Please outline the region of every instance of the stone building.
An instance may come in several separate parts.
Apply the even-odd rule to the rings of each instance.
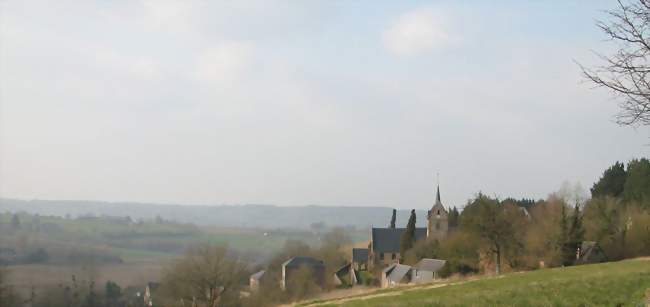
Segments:
[[[400,250],[401,237],[406,229],[404,228],[372,228],[371,233],[371,241],[369,247],[369,265],[378,265],[382,267],[388,265],[395,263],[399,263],[401,259]],[[415,228],[415,237],[416,241],[426,238],[427,230],[426,228]]]
[[[351,262],[353,269],[358,271],[363,270],[368,270],[368,261],[369,257],[368,254],[369,250],[366,248],[353,248],[352,251],[352,257]]]
[[[444,239],[448,236],[449,230],[448,216],[448,212],[443,205],[441,201],[440,194],[439,185],[436,192],[436,199],[432,209],[428,211],[427,222],[428,220],[427,231],[427,238],[435,239],[440,241]]]
[[[406,228],[376,228],[374,226],[371,230],[371,235],[368,253],[369,265],[375,265],[386,266],[395,263],[400,263],[401,258],[400,251],[400,247],[401,237]],[[415,240],[428,239],[443,240],[448,236],[449,232],[448,212],[445,208],[441,201],[439,187],[437,187],[435,200],[434,204],[427,214],[427,228],[415,228]]]
[[[285,290],[290,287],[297,272],[301,269],[309,270],[310,274],[310,277],[315,284],[321,287],[325,286],[325,266],[323,261],[315,258],[302,256],[297,256],[288,260],[282,264],[281,288]]]
[[[268,275],[264,269],[253,274],[249,277],[249,287],[252,292],[259,290],[259,288],[263,278],[264,278]]]

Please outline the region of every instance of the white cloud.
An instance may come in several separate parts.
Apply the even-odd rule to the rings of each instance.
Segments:
[[[144,9],[144,21],[146,25],[155,29],[184,30],[191,28],[192,16],[198,5],[192,1],[168,0],[143,0],[141,3]]]
[[[195,65],[194,77],[200,81],[209,83],[226,84],[233,82],[243,77],[252,64],[253,58],[253,48],[250,43],[235,41],[225,41],[217,44],[202,51],[199,56]]]
[[[383,41],[386,48],[392,53],[402,56],[411,56],[429,52],[435,49],[448,46],[455,41],[449,30],[449,25],[447,19],[443,15],[429,8],[421,8],[401,15],[383,34]]]

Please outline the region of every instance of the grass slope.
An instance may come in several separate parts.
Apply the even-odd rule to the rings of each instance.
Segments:
[[[650,288],[650,259],[637,259],[618,262],[541,270],[529,272],[505,274],[497,278],[485,278],[473,281],[452,283],[435,287],[435,284],[413,287],[407,287],[378,291],[365,295],[344,300],[319,302],[318,306],[644,306],[644,292]]]

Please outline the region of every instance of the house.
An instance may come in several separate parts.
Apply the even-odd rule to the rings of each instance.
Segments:
[[[368,258],[369,250],[366,248],[353,248],[352,251],[352,260],[351,262],[353,269],[358,271],[361,270],[367,270],[368,268]]]
[[[445,260],[434,259],[426,258],[422,258],[417,264],[412,267],[412,272],[411,283],[425,283],[430,282],[438,278],[438,273],[444,266],[446,262]]]
[[[396,286],[396,285],[409,283],[411,279],[412,268],[410,266],[396,263],[394,263],[382,270],[381,279],[381,287],[384,288]]]
[[[406,229],[404,228],[372,228],[371,233],[371,240],[369,252],[369,263],[372,265],[386,266],[395,263],[399,263],[401,259],[400,250],[401,237]],[[426,228],[415,228],[415,237],[416,241],[421,240],[426,238],[427,230]]]
[[[576,259],[575,264],[582,264],[597,263],[606,261],[606,256],[604,252],[597,242],[591,241],[583,241],[579,247],[576,252]]]
[[[143,298],[144,302],[144,306],[154,306],[153,301],[153,295],[159,287],[161,283],[152,282],[148,282],[144,292]]]
[[[282,266],[281,289],[286,290],[290,285],[292,279],[296,277],[297,272],[302,269],[306,269],[310,271],[315,284],[322,287],[325,283],[325,266],[323,261],[310,257],[298,256],[290,259],[283,263]]]
[[[343,284],[356,285],[358,282],[357,277],[354,269],[353,269],[351,264],[346,264],[340,268],[334,273],[333,280],[335,285],[345,285]]]
[[[406,228],[376,228],[372,227],[368,255],[370,265],[379,265],[383,266],[395,263],[399,263],[401,259],[400,250],[401,237]],[[441,201],[439,185],[436,191],[436,198],[434,204],[427,214],[427,228],[415,228],[415,240],[429,239],[442,240],[448,236],[449,232],[448,213]]]
[[[249,286],[251,291],[257,291],[259,288],[261,280],[266,276],[266,272],[265,270],[261,270],[261,271],[255,273],[250,276],[249,281]]]

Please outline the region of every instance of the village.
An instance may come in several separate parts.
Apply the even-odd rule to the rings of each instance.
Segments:
[[[295,255],[281,264],[281,276],[274,276],[267,274],[267,270],[261,270],[251,275],[249,279],[249,290],[253,292],[257,291],[261,283],[266,279],[278,279],[282,290],[286,290],[300,270],[306,270],[310,272],[309,276],[316,285],[324,288],[328,278],[336,285],[352,287],[365,284],[364,277],[377,271],[381,276],[374,276],[380,283],[376,287],[387,288],[401,285],[430,283],[440,278],[439,273],[445,265],[446,259],[421,258],[415,265],[407,265],[402,263],[401,246],[407,228],[401,228],[395,227],[395,218],[393,215],[390,227],[371,227],[368,248],[352,248],[349,262],[336,270],[332,276],[326,276],[325,264],[322,260],[307,256]],[[455,229],[449,227],[449,210],[442,204],[439,186],[436,191],[435,201],[427,215],[427,228],[414,228],[414,241],[429,240],[444,241]],[[575,259],[576,264],[596,263],[606,261],[605,254],[595,241],[583,241],[576,250]],[[530,216],[525,207],[520,207],[521,213],[530,220]],[[544,267],[544,262],[540,261],[540,267]]]
[[[408,1],[164,0],[84,1],[0,0],[0,307],[211,307],[650,306],[650,0],[530,1]]]
[[[445,265],[445,260],[423,258],[417,265],[409,266],[401,263],[402,257],[400,253],[400,248],[402,237],[407,229],[394,227],[394,216],[391,227],[382,228],[372,227],[370,234],[368,248],[352,248],[349,262],[337,270],[333,276],[325,276],[325,266],[322,260],[296,255],[282,264],[280,280],[284,290],[299,269],[308,268],[314,281],[317,285],[324,286],[327,278],[331,278],[336,285],[342,285],[346,284],[352,286],[363,284],[362,274],[381,268],[380,287],[385,288],[407,283],[425,283],[436,280],[438,271]],[[428,211],[427,228],[414,228],[415,240],[444,240],[449,233],[448,214],[440,199],[440,193],[438,189],[434,206]],[[274,278],[265,274],[266,271],[260,271],[250,276],[250,291],[256,291],[262,278]]]

